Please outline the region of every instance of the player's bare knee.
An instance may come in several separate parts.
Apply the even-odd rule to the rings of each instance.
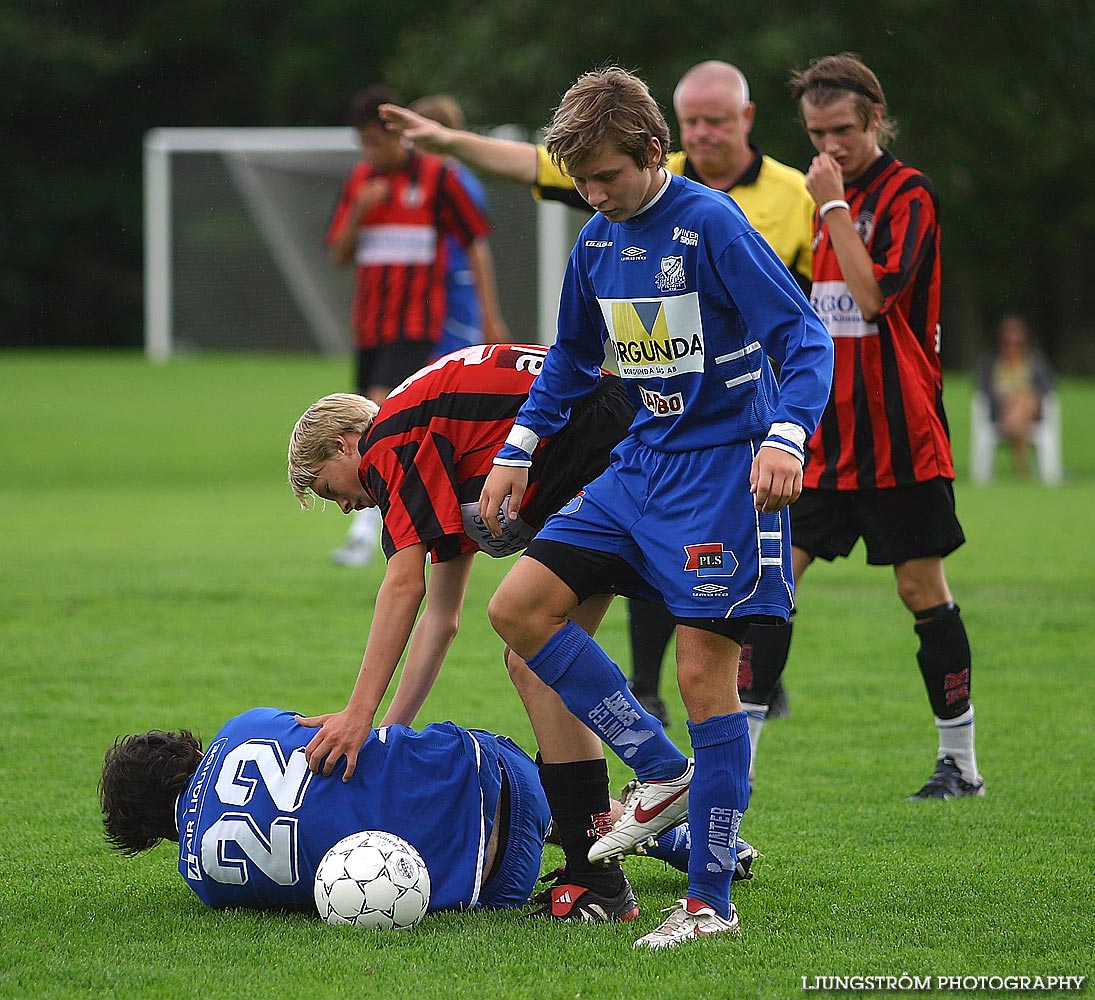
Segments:
[[[935,589],[925,586],[920,579],[906,577],[898,577],[897,584],[898,596],[906,608],[915,615],[917,610],[940,602],[934,599],[936,595]]]
[[[489,621],[499,636],[508,642],[515,619],[511,602],[508,600],[503,583],[489,601],[487,611]]]
[[[687,700],[689,696],[704,689],[708,682],[705,672],[699,664],[691,662],[677,664],[677,677],[678,685],[683,697]]]

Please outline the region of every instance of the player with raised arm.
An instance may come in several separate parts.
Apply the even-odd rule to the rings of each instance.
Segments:
[[[584,227],[572,252],[562,290],[557,337],[484,486],[479,512],[498,537],[519,510],[535,449],[594,388],[609,343],[638,412],[627,439],[616,448],[612,465],[547,522],[495,593],[488,610],[497,632],[635,772],[641,784],[618,823],[589,851],[591,860],[612,860],[636,849],[687,815],[692,833],[688,894],[665,922],[635,944],[659,949],[740,926],[729,896],[736,836],[748,802],[749,728],[735,686],[740,643],[750,622],[787,620],[793,596],[787,508],[801,491],[803,446],[824,408],[832,378],[832,342],[790,273],[729,198],[664,170],[669,127],[645,83],[617,67],[586,73],[564,95],[545,139],[553,160],[564,161],[577,189],[598,214]],[[677,618],[678,679],[686,709],[695,762],[686,759],[629,691],[622,673],[592,638],[569,618],[573,608],[608,585],[619,592],[660,598]],[[781,365],[778,386],[766,357]]]

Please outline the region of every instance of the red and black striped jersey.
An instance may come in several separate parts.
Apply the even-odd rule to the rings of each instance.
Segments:
[[[885,300],[875,320],[865,321],[845,282],[825,224],[815,220],[812,303],[834,339],[833,390],[819,426],[809,442],[804,485],[810,488],[848,490],[896,487],[954,475],[948,427],[943,405],[940,357],[940,231],[937,196],[929,178],[885,153],[860,177],[846,185],[845,194],[853,220],[873,262],[873,270]]]
[[[414,152],[400,169],[382,175],[365,160],[357,164],[344,182],[327,234],[328,243],[334,242],[356,204],[362,187],[371,179],[381,175],[391,184],[388,198],[366,211],[358,233],[355,255],[357,270],[351,317],[357,347],[369,348],[402,340],[436,342],[440,336],[445,315],[446,236],[452,236],[465,246],[490,231],[489,221],[441,157]]]
[[[383,546],[387,557],[413,544],[426,543],[435,563],[480,548],[466,533],[461,504],[477,506],[483,483],[543,362],[547,348],[529,345],[480,345],[449,354],[410,377],[385,399],[370,429],[360,440],[359,478],[378,505],[384,520]],[[536,483],[531,483],[523,507],[534,496]]]

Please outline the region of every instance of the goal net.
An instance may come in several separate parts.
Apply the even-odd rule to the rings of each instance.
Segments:
[[[342,181],[361,153],[352,128],[300,128],[157,128],[146,134],[144,145],[144,214],[145,350],[150,359],[161,361],[180,351],[231,350],[320,351],[331,354],[349,354],[352,342],[349,321],[354,266],[335,267],[329,261],[324,237]],[[484,176],[494,228],[490,238],[503,314],[516,341],[550,342],[554,337],[559,288],[568,253],[585,217],[558,204],[535,202],[523,186]]]

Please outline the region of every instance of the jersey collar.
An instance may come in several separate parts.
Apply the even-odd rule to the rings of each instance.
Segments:
[[[752,185],[756,183],[759,177],[763,161],[763,153],[754,143],[750,142],[749,147],[753,154],[750,164],[734,183],[728,187],[717,189],[725,192],[729,192],[738,187]],[[698,183],[706,183],[700,178],[690,160],[685,158],[684,176]]]
[[[847,189],[861,190],[866,191],[878,178],[884,172],[895,162],[895,157],[886,150],[882,150],[881,154],[859,177],[845,185]]]

